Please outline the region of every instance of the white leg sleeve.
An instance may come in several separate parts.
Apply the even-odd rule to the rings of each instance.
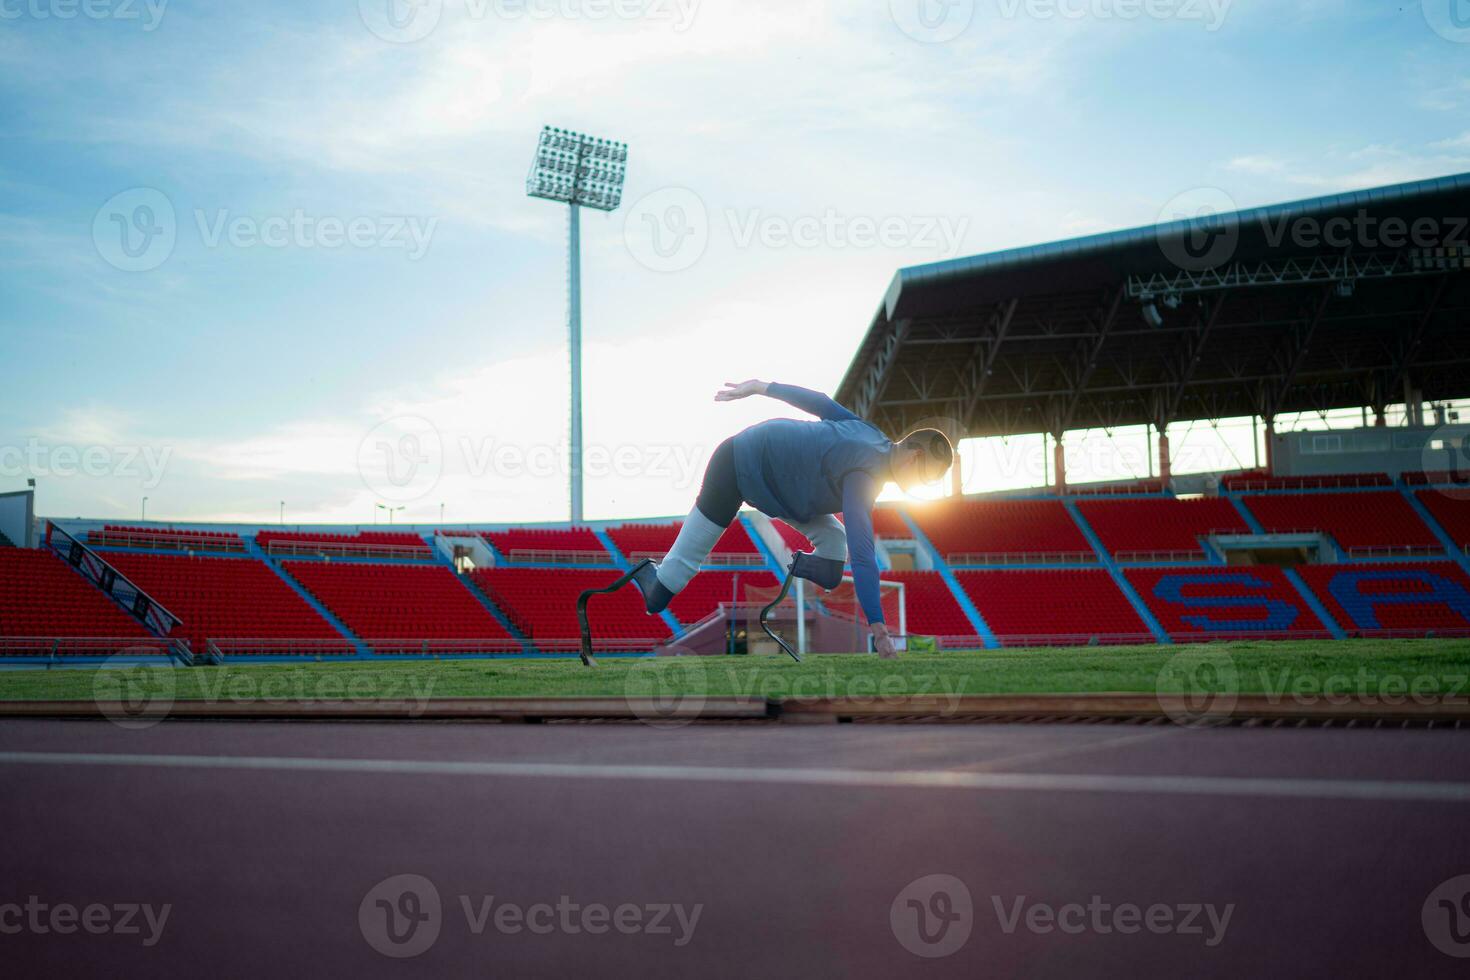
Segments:
[[[800,523],[791,522],[793,526],[812,542],[815,554],[820,557],[842,562],[846,561],[848,552],[844,525],[833,515],[822,515],[808,522]]]
[[[696,506],[685,520],[672,548],[657,568],[657,578],[670,592],[679,593],[699,570],[701,565],[726,529],[710,521]]]

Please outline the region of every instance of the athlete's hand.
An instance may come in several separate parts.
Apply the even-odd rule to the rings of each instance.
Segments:
[[[715,394],[715,400],[719,402],[727,402],[741,399],[754,395],[765,395],[769,383],[753,379],[737,383],[725,382],[725,388]]]
[[[898,655],[894,646],[892,639],[887,630],[886,625],[879,623],[871,625],[871,631],[875,650],[880,658],[886,660],[897,659]]]

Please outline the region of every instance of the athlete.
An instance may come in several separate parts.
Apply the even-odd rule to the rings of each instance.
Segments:
[[[744,502],[793,526],[811,541],[814,553],[799,559],[793,573],[829,590],[841,583],[844,563],[850,555],[855,589],[880,657],[888,660],[897,656],[883,616],[872,528],[873,503],[885,482],[892,481],[907,490],[941,479],[953,462],[953,448],[943,432],[920,428],[894,444],[872,425],[823,394],[795,386],[750,380],[726,384],[714,399],[725,403],[758,394],[776,398],[817,417],[820,421],[776,419],[756,424],[723,441],[712,454],[695,504],[670,551],[659,564],[644,566],[634,579],[650,615],[660,613],[690,581]]]

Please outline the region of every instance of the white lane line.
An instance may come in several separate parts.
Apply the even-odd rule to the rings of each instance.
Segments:
[[[1110,748],[1117,748],[1125,745],[1157,740],[1174,734],[1182,729],[1169,728],[1111,738],[1102,741],[1054,747],[1010,754],[994,759],[955,767],[960,771],[983,772],[1006,768],[1013,768],[1020,764],[1071,757]]]
[[[1027,773],[987,773],[935,770],[905,772],[815,768],[781,768],[485,762],[462,761],[45,752],[0,752],[0,764],[183,768],[323,772],[362,774],[428,775],[607,780],[635,780],[773,784],[875,788],[950,789],[1186,795],[1470,803],[1470,783],[1237,777],[1149,776]]]

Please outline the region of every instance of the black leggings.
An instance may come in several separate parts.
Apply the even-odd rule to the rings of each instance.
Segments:
[[[734,457],[733,436],[720,443],[713,453],[707,467],[700,492],[696,500],[696,506],[707,519],[722,527],[728,527],[735,519],[744,501],[738,486]]]

